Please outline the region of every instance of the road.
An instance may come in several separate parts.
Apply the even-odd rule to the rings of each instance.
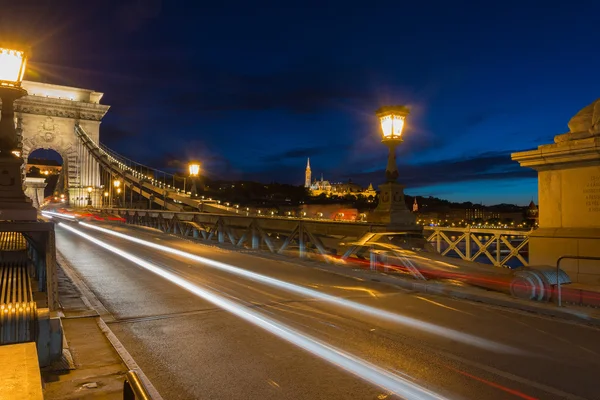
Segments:
[[[232,251],[191,243],[150,229],[98,223],[92,225],[220,262],[195,260],[180,254],[172,254],[76,223],[61,223],[56,229],[58,249],[110,314],[105,321],[165,399],[378,399],[411,398],[494,399],[598,399],[597,385],[600,362],[600,330],[590,327],[464,301],[415,293],[376,282],[334,274],[304,264],[257,256],[248,251]],[[132,261],[71,231],[70,227],[140,259]],[[273,281],[249,279],[230,266],[272,278]],[[291,342],[304,340],[304,348]]]

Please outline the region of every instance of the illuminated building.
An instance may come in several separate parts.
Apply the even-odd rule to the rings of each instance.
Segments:
[[[342,197],[348,195],[357,196],[363,196],[367,198],[371,197],[373,199],[377,194],[371,183],[366,189],[350,181],[346,183],[338,182],[336,184],[324,179],[322,174],[320,180],[310,181],[311,177],[311,170],[309,161],[308,160],[305,172],[305,187],[308,188],[311,196],[316,197],[324,194],[327,197]]]

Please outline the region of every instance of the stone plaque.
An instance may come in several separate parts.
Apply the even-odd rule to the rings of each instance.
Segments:
[[[596,228],[600,227],[600,167],[585,167],[561,170],[563,171],[555,171],[561,175],[561,181],[562,227],[585,228]]]

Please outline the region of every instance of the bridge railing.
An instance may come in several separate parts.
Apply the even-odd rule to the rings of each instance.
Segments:
[[[529,253],[529,236],[531,231],[508,229],[483,229],[467,227],[425,227],[424,231],[427,240],[441,255],[460,258],[464,260],[493,264],[494,266],[512,268],[528,265]]]
[[[166,183],[155,178],[151,175],[146,175],[148,172],[141,172],[129,166],[122,160],[114,156],[105,150],[90,137],[81,126],[75,125],[75,133],[87,150],[96,160],[104,170],[110,172],[110,174],[122,177],[124,185],[129,187],[132,192],[136,192],[166,209],[173,210],[183,210],[179,204],[184,204],[196,207],[198,202],[180,194],[179,190]]]
[[[346,243],[357,239],[370,232],[387,232],[385,225],[363,222],[359,223],[284,217],[275,217],[238,214],[226,214],[125,209],[112,209],[129,223],[157,228],[165,232],[202,240],[229,243],[238,247],[249,247],[256,250],[263,249],[278,253],[291,250],[299,252],[300,257],[305,257],[312,251],[319,257],[332,255],[340,252]],[[442,255],[482,263],[511,268],[528,265],[528,245],[530,232],[521,230],[425,227],[423,237]]]
[[[229,214],[122,209],[111,210],[124,218],[127,223],[155,228],[164,232],[202,241],[232,245],[236,247],[267,251],[282,254],[294,254],[302,258],[317,257],[329,262],[332,255],[341,254],[342,242],[356,240],[369,232],[386,232],[386,226],[378,224],[308,220],[294,218],[249,216]]]

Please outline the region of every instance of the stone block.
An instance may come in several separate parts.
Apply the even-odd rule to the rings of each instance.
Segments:
[[[0,360],[4,360],[0,363],[0,399],[5,400],[43,400],[42,384],[35,342],[17,344],[0,346]]]

